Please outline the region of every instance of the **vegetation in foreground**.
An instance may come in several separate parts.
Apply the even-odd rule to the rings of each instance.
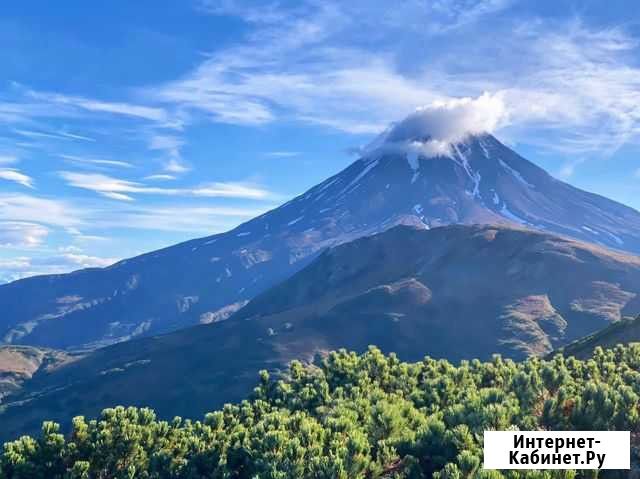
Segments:
[[[482,469],[482,433],[486,429],[631,430],[634,443],[631,461],[638,461],[638,433],[640,429],[640,344],[605,351],[598,347],[590,360],[579,360],[558,355],[549,360],[533,359],[518,363],[495,356],[490,362],[464,361],[457,367],[446,361],[427,358],[417,363],[402,363],[393,354],[386,356],[373,346],[363,356],[341,350],[330,354],[320,367],[306,367],[298,362],[292,362],[287,380],[272,380],[264,371],[251,399],[209,414],[200,423],[177,418],[170,422],[157,420],[152,410],[120,407],[105,410],[98,421],[76,417],[69,437],[59,434],[56,423],[44,423],[40,437],[24,437],[5,445],[0,461],[0,477],[9,479],[68,478],[359,478],[564,478],[597,477],[597,471],[486,471]],[[628,472],[602,471],[599,477],[627,477]]]

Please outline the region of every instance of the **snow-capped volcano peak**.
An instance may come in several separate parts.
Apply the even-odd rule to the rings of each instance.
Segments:
[[[316,225],[325,216],[346,226],[350,236],[361,230],[383,229],[398,222],[418,223],[427,228],[454,223],[512,223],[563,234],[606,246],[640,252],[640,242],[630,226],[620,227],[629,221],[640,226],[640,217],[636,211],[578,190],[554,178],[504,145],[485,130],[467,131],[453,141],[436,139],[424,120],[412,118],[392,125],[363,151],[361,158],[343,171],[295,200],[287,207],[299,209]],[[309,228],[311,224],[300,222],[299,228]]]

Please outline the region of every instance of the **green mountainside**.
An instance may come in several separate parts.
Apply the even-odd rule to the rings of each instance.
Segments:
[[[574,356],[583,359],[591,356],[596,347],[609,348],[613,347],[618,344],[640,343],[640,317],[635,319],[631,318],[626,318],[611,325],[599,331],[574,342],[557,351],[567,356]]]
[[[57,424],[45,423],[38,438],[24,437],[6,445],[0,460],[0,477],[8,479],[119,478],[405,478],[555,478],[632,477],[625,471],[558,471],[487,471],[482,469],[482,432],[487,429],[632,430],[632,464],[639,460],[640,344],[606,351],[597,348],[592,359],[585,361],[558,355],[549,360],[533,358],[519,363],[496,355],[489,362],[463,361],[456,367],[447,361],[427,358],[415,363],[405,363],[372,347],[363,356],[343,350],[329,354],[319,367],[305,367],[297,361],[291,364],[286,380],[272,380],[265,370],[250,399],[208,414],[200,421],[181,420],[159,421],[151,410],[121,407],[104,410],[99,420],[74,419],[70,436],[59,435]]]

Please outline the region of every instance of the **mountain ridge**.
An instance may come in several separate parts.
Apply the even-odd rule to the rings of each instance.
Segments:
[[[640,315],[636,318],[627,318],[614,323],[607,327],[592,334],[573,342],[555,352],[568,356],[573,356],[582,359],[590,357],[593,353],[596,347],[600,347],[604,349],[614,348],[618,344],[627,344],[640,343]]]
[[[35,277],[0,286],[0,302],[7,312],[0,322],[0,342],[69,349],[93,348],[137,337],[171,331],[190,325],[224,319],[257,295],[303,268],[326,248],[402,224],[426,228],[450,224],[518,224],[640,254],[640,213],[630,208],[565,184],[503,145],[491,135],[475,135],[452,147],[451,152],[437,157],[427,157],[416,139],[407,144],[386,144],[370,146],[363,156],[340,172],[281,206],[224,233],[192,240],[119,262],[109,268],[83,270],[66,275]]]
[[[118,404],[153,407],[161,417],[197,417],[215,407],[247,397],[261,368],[277,374],[294,358],[310,363],[328,351],[341,348],[364,352],[369,344],[377,344],[385,352],[395,351],[405,360],[419,360],[425,355],[453,360],[490,357],[495,352],[517,359],[533,354],[540,356],[624,317],[640,313],[640,258],[518,226],[451,225],[428,230],[401,226],[328,249],[297,274],[261,294],[227,321],[205,324],[162,335],[136,339],[99,349],[48,373],[35,376],[1,405],[2,439],[38,429],[44,418],[66,423],[72,415],[96,416],[103,408]]]

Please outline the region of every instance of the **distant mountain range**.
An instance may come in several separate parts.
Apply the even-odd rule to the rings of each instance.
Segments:
[[[468,136],[463,142],[451,145],[434,156],[420,148],[430,140],[425,132],[416,132],[414,137],[397,139],[392,128],[366,149],[361,158],[336,175],[289,202],[226,233],[195,240],[126,260],[104,269],[87,269],[68,274],[34,277],[0,286],[0,341],[6,344],[25,344],[66,349],[93,348],[141,336],[167,332],[195,324],[223,321],[259,294],[301,270],[324,249],[401,224],[427,229],[450,224],[515,224],[562,235],[636,254],[640,253],[640,212],[607,199],[575,188],[557,180],[489,135]]]
[[[66,426],[73,415],[95,416],[102,408],[120,404],[152,407],[165,419],[178,415],[196,418],[226,402],[244,399],[256,383],[260,368],[278,373],[293,358],[311,362],[331,349],[346,348],[361,352],[374,343],[385,352],[396,351],[402,360],[417,361],[425,355],[454,360],[478,358],[486,359],[496,352],[515,359],[532,354],[541,355],[619,320],[640,314],[640,258],[538,231],[503,225],[454,225],[429,229],[401,226],[328,249],[298,273],[261,294],[226,321],[192,327],[164,335],[123,342],[84,355],[66,355],[53,367],[39,369],[0,405],[0,440],[37,430],[44,419],[62,421]]]

